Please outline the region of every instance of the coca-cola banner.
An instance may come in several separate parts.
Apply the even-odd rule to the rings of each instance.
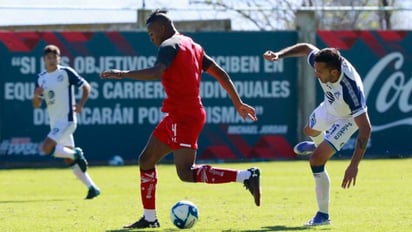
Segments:
[[[318,31],[318,43],[319,47],[334,47],[339,48],[342,53],[356,68],[359,72],[363,80],[367,99],[368,111],[373,129],[371,138],[366,156],[406,156],[411,154],[412,150],[412,141],[409,136],[412,132],[412,33],[405,31]],[[350,155],[356,139],[352,138],[341,153],[345,155]]]
[[[31,161],[42,161],[54,159],[39,152],[38,147],[49,131],[47,114],[44,108],[33,109],[31,103],[36,74],[45,69],[41,58],[43,47],[47,44],[54,44],[60,47],[62,54],[62,64],[71,66],[92,85],[93,90],[83,112],[78,115],[79,123],[75,136],[76,145],[82,147],[91,162],[106,162],[118,154],[126,160],[136,160],[148,137],[155,126],[164,115],[159,111],[164,95],[160,81],[100,80],[98,74],[105,69],[139,69],[151,66],[156,61],[157,49],[150,41],[146,32],[0,32],[1,77],[0,82],[0,162],[14,163]],[[206,74],[202,77],[201,94],[207,114],[206,125],[199,139],[198,158],[210,160],[254,160],[295,159],[292,148],[297,142],[298,133],[303,128],[297,128],[298,112],[297,71],[299,67],[296,58],[283,59],[277,62],[264,61],[261,54],[268,49],[277,50],[297,43],[297,32],[206,32],[189,34],[230,74],[243,100],[257,108],[258,122],[243,121],[238,115],[227,95],[216,80]],[[405,156],[411,153],[412,145],[409,136],[412,131],[412,33],[405,31],[317,31],[317,47],[338,47],[344,56],[357,68],[364,82],[369,114],[373,130],[365,157]],[[351,156],[355,144],[355,135],[336,156]],[[323,97],[319,88],[317,99],[321,101]]]

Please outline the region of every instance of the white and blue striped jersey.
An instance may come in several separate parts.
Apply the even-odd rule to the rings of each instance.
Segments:
[[[36,83],[36,87],[41,86],[44,90],[43,94],[43,98],[47,105],[47,109],[50,120],[50,125],[54,125],[58,121],[77,122],[76,115],[74,111],[75,100],[74,91],[74,86],[78,88],[82,87],[85,81],[76,71],[69,67],[63,66],[58,65],[57,69],[52,72],[43,72],[38,74],[38,78]]]
[[[327,112],[335,116],[340,117],[356,117],[367,111],[366,101],[365,97],[363,84],[359,74],[355,69],[350,63],[350,62],[343,58],[341,69],[341,75],[337,82],[333,83],[329,82],[323,84],[319,79],[319,82],[324,92],[324,103],[326,107]],[[314,49],[308,56],[308,62],[314,69],[314,54],[319,51]]]

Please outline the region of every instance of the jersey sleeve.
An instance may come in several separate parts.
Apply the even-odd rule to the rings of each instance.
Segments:
[[[41,87],[40,86],[39,82],[40,76],[41,75],[37,75],[35,83],[35,88]]]
[[[211,66],[214,61],[213,60],[213,59],[204,52],[203,60],[202,65],[202,70],[205,71]]]
[[[174,41],[171,40],[166,42],[159,47],[158,55],[157,57],[156,64],[160,63],[166,65],[164,66],[169,67],[173,61],[177,54],[179,49],[178,42]]]
[[[354,117],[356,117],[363,113],[367,111],[366,101],[365,98],[364,94],[360,87],[360,86],[357,85],[355,81],[348,78],[343,78],[341,83],[343,92],[343,98],[350,108],[351,114]]]
[[[64,67],[63,69],[65,70],[68,76],[69,82],[71,84],[79,88],[84,84],[85,80],[73,69],[69,67]]]
[[[315,54],[320,50],[312,50],[309,54],[307,58],[307,61],[309,65],[313,68],[314,68],[314,62]]]

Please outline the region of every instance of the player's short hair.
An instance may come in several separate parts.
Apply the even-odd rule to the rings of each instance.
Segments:
[[[316,53],[314,59],[315,62],[321,62],[326,64],[326,66],[332,69],[336,69],[340,72],[341,71],[342,57],[339,51],[335,48],[324,48]]]
[[[167,16],[167,10],[161,9],[155,9],[157,10],[153,11],[146,21],[146,25],[147,25],[154,22],[162,22],[170,24],[172,24],[172,20]]]
[[[45,56],[50,53],[54,53],[55,55],[60,56],[60,49],[55,45],[48,45],[44,48],[43,55],[44,56]]]

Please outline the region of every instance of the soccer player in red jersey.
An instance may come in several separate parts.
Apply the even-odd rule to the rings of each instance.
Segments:
[[[163,101],[162,110],[166,115],[156,127],[139,157],[141,195],[144,211],[144,215],[137,221],[123,228],[138,228],[159,227],[160,225],[157,219],[155,202],[157,177],[156,165],[162,158],[170,152],[174,152],[174,160],[179,178],[186,182],[201,182],[213,184],[233,182],[243,183],[253,196],[255,204],[259,207],[261,198],[260,177],[260,171],[257,167],[244,170],[239,170],[219,168],[208,165],[195,165],[197,147],[197,140],[206,120],[206,114],[200,98],[200,84],[202,71],[205,71],[217,80],[229,95],[238,113],[245,119],[257,120],[256,113],[254,108],[242,102],[232,81],[227,73],[210,57],[206,54],[202,47],[190,38],[179,33],[176,29],[171,19],[166,15],[166,11],[157,10],[150,15],[146,22],[148,33],[153,44],[159,47],[157,59],[153,67],[132,71],[110,70],[102,72],[100,76],[104,79],[119,79],[126,78],[138,80],[154,80],[161,79],[167,98]]]

